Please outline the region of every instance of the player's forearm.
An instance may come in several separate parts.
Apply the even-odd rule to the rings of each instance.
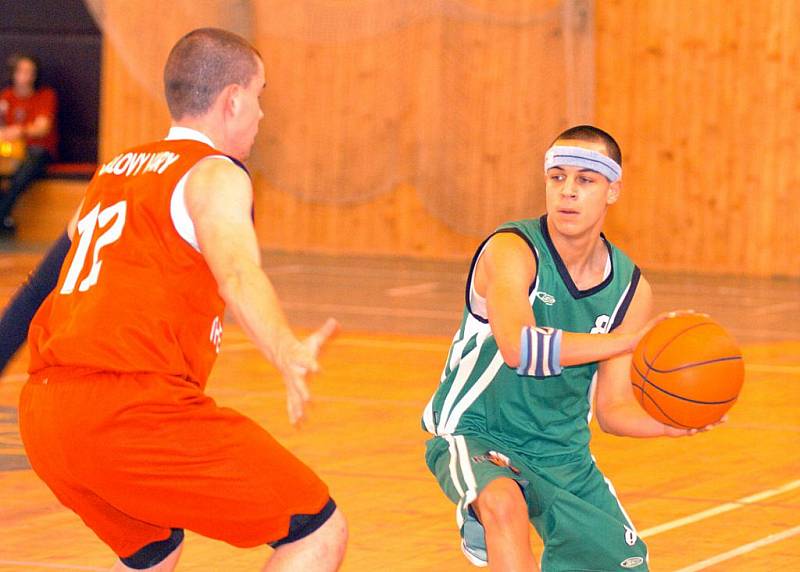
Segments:
[[[561,345],[560,364],[564,367],[602,361],[632,351],[633,336],[629,334],[589,334],[564,332]]]
[[[625,401],[598,410],[597,415],[598,423],[604,432],[619,436],[640,437],[640,438],[664,436],[666,434],[664,425],[646,414],[637,403]]]
[[[220,284],[220,293],[237,322],[265,356],[274,363],[282,344],[295,339],[278,299],[272,284],[262,270],[255,265],[244,265],[233,272],[229,273]]]

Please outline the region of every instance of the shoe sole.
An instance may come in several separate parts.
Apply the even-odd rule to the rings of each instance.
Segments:
[[[461,549],[463,554],[471,564],[477,567],[488,567],[488,562],[479,558],[470,552],[466,545],[464,540],[462,539],[461,545]]]

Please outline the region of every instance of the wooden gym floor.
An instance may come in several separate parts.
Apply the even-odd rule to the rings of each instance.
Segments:
[[[453,571],[473,569],[460,554],[453,507],[439,491],[423,460],[424,435],[418,424],[422,409],[436,385],[450,339],[459,318],[466,264],[370,258],[348,258],[270,253],[265,262],[291,318],[299,328],[313,327],[329,315],[339,318],[344,330],[323,356],[324,374],[313,381],[314,405],[309,422],[299,431],[287,424],[282,386],[275,371],[262,359],[232,322],[226,326],[222,353],[208,387],[218,401],[253,417],[320,473],[350,520],[351,536],[345,571]],[[747,372],[745,388],[728,424],[710,433],[686,439],[639,440],[610,437],[596,430],[591,449],[650,548],[652,571],[751,571],[800,570],[800,345],[800,281],[706,277],[647,272],[661,309],[688,307],[708,312],[733,331],[744,347]],[[113,556],[74,515],[62,507],[28,467],[16,428],[16,407],[28,356],[23,351],[0,382],[0,570],[105,570],[113,563]],[[269,554],[269,548],[241,550],[188,533],[180,570],[257,570]],[[8,248],[0,254],[0,302],[4,303],[41,253]]]

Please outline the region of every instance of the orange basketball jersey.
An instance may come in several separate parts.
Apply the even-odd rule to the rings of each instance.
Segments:
[[[140,146],[120,154],[97,170],[85,195],[76,232],[56,286],[32,320],[29,335],[32,375],[55,376],[65,367],[116,372],[146,372],[183,377],[204,386],[220,346],[224,306],[214,278],[202,255],[186,236],[188,231],[193,238],[194,230],[183,203],[182,185],[185,176],[198,161],[209,156],[220,156],[220,152],[204,142],[202,134],[191,132],[196,139],[169,139]]]

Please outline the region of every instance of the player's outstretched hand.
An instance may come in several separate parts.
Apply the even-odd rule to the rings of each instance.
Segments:
[[[660,313],[647,322],[632,338],[631,341],[630,351],[634,351],[636,347],[643,337],[654,327],[659,323],[669,318],[685,315],[695,315],[707,317],[708,314],[696,312],[691,309],[683,309],[681,310],[674,310]]]
[[[664,436],[677,437],[693,436],[697,434],[709,431],[717,426],[726,422],[728,418],[726,414],[717,422],[698,429],[694,428],[690,429],[686,429],[676,428],[668,425],[664,425]]]
[[[321,327],[302,341],[291,339],[282,353],[277,365],[281,371],[287,390],[287,410],[290,422],[294,425],[298,425],[304,420],[306,408],[310,399],[310,394],[307,383],[307,375],[320,371],[317,358],[322,348],[328,339],[338,331],[339,325],[335,319],[329,318]]]

